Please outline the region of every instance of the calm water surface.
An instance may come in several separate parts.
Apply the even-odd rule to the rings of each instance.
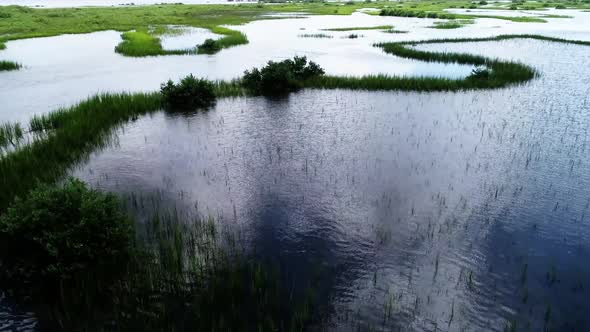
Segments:
[[[576,66],[587,59],[587,49],[536,41],[513,41],[497,43],[432,46],[423,48],[473,52],[524,61],[541,70],[542,77],[524,86],[487,92],[443,93],[381,93],[338,91],[304,91],[284,99],[244,98],[222,100],[211,110],[187,116],[157,114],[123,126],[113,147],[93,154],[87,163],[71,173],[101,189],[123,194],[156,192],[175,201],[179,208],[189,214],[214,215],[245,232],[248,243],[263,257],[275,261],[302,280],[320,277],[322,296],[329,300],[334,330],[354,329],[359,322],[384,330],[399,328],[419,331],[452,330],[502,330],[513,321],[532,330],[574,328],[580,331],[589,330],[587,292],[590,269],[584,262],[590,257],[590,224],[586,215],[590,200],[590,158],[586,157],[590,119],[590,70]],[[577,68],[579,81],[567,74]]]
[[[222,223],[243,233],[247,244],[262,258],[278,263],[302,285],[313,279],[320,283],[332,330],[362,329],[432,331],[501,331],[512,322],[535,332],[544,328],[589,330],[587,294],[590,277],[590,226],[587,215],[590,202],[590,159],[588,155],[590,116],[590,71],[587,47],[517,39],[503,42],[454,45],[422,45],[421,49],[459,51],[521,61],[536,67],[543,75],[527,85],[491,91],[452,93],[366,92],[307,90],[282,99],[238,98],[220,100],[212,110],[183,116],[158,113],[125,125],[117,131],[112,147],[97,152],[70,173],[97,187],[124,195],[132,193],[156,193],[172,201],[185,214],[217,216]],[[363,15],[255,22],[241,27],[252,43],[211,56],[184,56],[131,59],[114,54],[112,49],[119,41],[118,33],[110,32],[10,42],[0,56],[26,63],[26,70],[0,75],[0,98],[3,102],[2,120],[24,121],[32,115],[73,103],[96,91],[153,90],[164,80],[192,72],[212,78],[232,78],[254,65],[299,54],[319,62],[329,73],[350,74],[386,73],[459,77],[468,74],[471,67],[425,64],[385,55],[370,46],[374,41],[534,32],[563,37],[590,40],[590,25],[572,24],[590,18],[584,13],[572,20],[556,19],[554,24],[526,24],[483,19],[468,28],[446,31],[425,28],[434,20],[385,18]],[[394,35],[365,30],[359,40],[339,38],[347,33],[333,33],[332,40],[299,38],[297,34],[318,32],[321,28],[390,24],[410,34]],[[269,31],[285,32],[285,39],[277,41]],[[0,315],[15,317],[16,312],[0,307]],[[16,330],[15,322],[0,328]]]
[[[412,18],[378,17],[362,14],[347,16],[316,16],[305,19],[262,20],[234,28],[246,33],[250,41],[247,45],[231,48],[212,56],[203,55],[130,58],[114,53],[114,47],[121,41],[119,32],[109,31],[80,35],[70,35],[8,42],[6,50],[0,51],[0,59],[18,61],[24,65],[25,69],[0,74],[0,99],[3,103],[0,113],[0,121],[17,121],[26,122],[34,114],[46,113],[64,106],[68,106],[99,92],[128,91],[152,91],[158,89],[161,82],[182,77],[189,73],[214,79],[228,79],[239,77],[246,69],[263,64],[269,60],[279,60],[298,55],[304,55],[323,66],[329,74],[358,75],[385,73],[401,75],[460,77],[468,75],[472,68],[468,66],[425,63],[391,56],[372,46],[373,42],[471,36],[478,37],[509,33],[537,33],[575,39],[590,39],[590,13],[577,13],[573,19],[548,19],[551,23],[517,23],[492,19],[478,19],[476,24],[453,30],[434,29],[428,28],[437,20]],[[163,37],[164,48],[186,48],[196,45],[212,35],[199,29],[191,29],[192,33],[183,36]],[[364,36],[357,39],[344,38],[351,32],[327,32],[320,29],[340,27],[372,26],[392,25],[398,30],[411,31],[405,34],[392,34],[374,30],[355,32]],[[334,36],[330,39],[301,38],[301,34],[311,34],[321,32]]]

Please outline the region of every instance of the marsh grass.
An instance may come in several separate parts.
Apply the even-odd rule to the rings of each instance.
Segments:
[[[250,256],[239,240],[239,234],[221,229],[214,219],[180,216],[177,209],[167,206],[158,195],[133,194],[133,200],[123,200],[124,206],[112,195],[89,189],[81,182],[72,180],[63,185],[43,186],[32,192],[25,201],[21,201],[1,221],[11,221],[21,226],[17,228],[7,227],[8,231],[20,230],[18,234],[31,241],[47,242],[60,248],[57,262],[66,268],[52,269],[52,265],[40,266],[51,272],[52,278],[35,284],[35,290],[12,288],[16,294],[30,293],[29,301],[39,318],[43,329],[54,331],[183,331],[187,330],[208,331],[302,331],[315,314],[313,298],[306,295],[292,295],[283,284],[284,276],[273,266],[260,263]],[[91,232],[100,232],[104,238],[91,239],[96,251],[82,251],[90,256],[86,257],[70,246],[86,239]],[[26,278],[44,278],[45,274],[36,272],[35,260],[22,259],[37,254],[27,252],[22,255],[9,255],[10,262],[25,263],[34,272]],[[129,215],[150,210],[150,216],[141,220],[137,219],[133,228]],[[74,226],[72,232],[57,223],[65,219]],[[35,225],[21,221],[19,217],[29,217]],[[42,252],[52,252],[52,246],[38,248]],[[109,225],[109,230],[100,230],[102,223]],[[70,264],[71,258],[78,259],[81,264]],[[116,259],[112,265],[108,259],[112,253]],[[98,230],[88,223],[89,219],[99,226]],[[24,246],[20,241],[7,246]],[[119,240],[113,247],[108,239]],[[55,225],[49,225],[45,219],[51,219]],[[47,233],[57,236],[44,239]],[[103,259],[105,264],[94,265]],[[13,271],[18,278],[19,269]],[[60,204],[64,198],[68,204]],[[63,241],[63,236],[71,241]]]
[[[391,25],[382,25],[380,26],[375,26],[355,27],[334,28],[323,29],[321,30],[328,31],[349,31],[370,30],[388,30],[393,28],[393,26]]]
[[[196,53],[196,49],[174,50],[165,50],[162,48],[161,41],[159,38],[152,35],[146,31],[132,31],[121,34],[122,42],[115,47],[115,52],[119,53],[126,56],[137,57],[167,55],[171,55],[192,54]]]
[[[213,33],[218,34],[224,36],[221,38],[216,40],[216,42],[222,50],[223,49],[228,48],[240,45],[247,44],[248,40],[245,34],[239,31],[233,30],[225,27],[219,26],[212,26],[207,28]]]
[[[322,33],[316,33],[314,34],[302,34],[298,35],[298,37],[305,38],[326,38],[330,39],[334,37],[328,34]]]
[[[494,15],[470,14],[454,14],[441,11],[431,11],[415,10],[399,8],[391,9],[393,8],[386,8],[381,10],[380,16],[412,17],[422,18],[445,19],[462,19],[485,18],[489,18],[502,20],[506,20],[514,22],[529,23],[546,23],[547,21],[541,18],[524,16],[522,17],[515,17]]]
[[[476,23],[472,20],[450,20],[448,21],[438,22],[434,22],[434,24],[429,28],[442,29],[455,29],[463,27],[466,25]]]
[[[0,126],[0,150],[5,149],[11,145],[14,149],[21,142],[24,136],[23,130],[19,123],[5,123]]]
[[[21,68],[22,66],[18,63],[10,61],[2,60],[0,62],[0,71],[6,71],[17,70]]]
[[[387,33],[398,34],[402,34],[410,32],[408,31],[402,30],[390,29],[386,29],[388,30],[383,30],[382,32]]]
[[[39,183],[52,183],[64,176],[68,168],[80,161],[89,153],[95,149],[104,145],[110,134],[110,129],[133,118],[160,109],[160,94],[152,93],[150,94],[104,94],[93,97],[75,106],[57,111],[49,114],[35,117],[31,120],[31,130],[37,137],[29,144],[0,158],[0,185],[3,189],[0,193],[0,211],[4,211],[16,196],[22,196],[31,190]]]
[[[0,187],[6,188],[0,192],[0,211],[4,210],[15,197],[29,191],[39,182],[54,182],[65,174],[66,170],[94,149],[105,144],[111,129],[120,124],[161,108],[161,96],[158,92],[147,94],[106,94],[93,97],[75,106],[31,119],[30,130],[37,137],[32,143],[22,147],[0,159]],[[482,56],[458,53],[431,52],[416,50],[411,46],[423,44],[481,42],[523,38],[590,46],[590,42],[534,35],[503,35],[489,38],[470,38],[444,39],[374,44],[388,53],[400,57],[429,62],[452,63],[470,65],[487,69],[486,75],[473,75],[460,79],[453,79],[430,77],[401,77],[386,75],[375,75],[356,77],[322,75],[297,81],[300,88],[386,90],[433,91],[454,91],[470,89],[482,89],[499,88],[514,84],[520,84],[532,79],[539,74],[534,69],[521,63],[493,59]],[[245,88],[242,80],[213,82],[216,97],[226,97],[258,94]]]

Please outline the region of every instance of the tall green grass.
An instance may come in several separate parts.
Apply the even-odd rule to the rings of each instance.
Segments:
[[[19,123],[7,123],[0,125],[0,151],[10,146],[14,148],[18,145],[23,138],[24,135],[23,130]]]
[[[115,52],[128,56],[135,57],[169,55],[192,54],[196,52],[195,49],[175,50],[163,50],[160,39],[152,35],[145,31],[133,31],[131,32],[126,32],[121,35],[123,41],[115,47]]]
[[[31,190],[39,183],[52,183],[64,176],[68,168],[81,160],[89,153],[105,143],[113,127],[140,115],[160,109],[160,94],[155,93],[147,94],[127,94],[108,94],[98,95],[69,108],[59,110],[46,115],[34,117],[31,121],[30,129],[38,136],[33,142],[19,149],[0,158],[0,188],[0,211],[4,211],[16,196],[21,196]]]
[[[225,27],[219,26],[213,26],[208,28],[212,32],[216,34],[223,35],[223,37],[217,40],[216,39],[216,43],[223,49],[245,44],[247,44],[248,40],[245,34],[239,31],[233,30]]]
[[[0,71],[6,71],[17,70],[21,68],[22,66],[18,63],[10,61],[1,60],[0,63]]]
[[[136,57],[168,55],[197,54],[211,54],[216,53],[222,49],[249,43],[244,33],[227,28],[218,26],[210,26],[206,27],[213,32],[222,35],[220,39],[207,41],[214,45],[197,45],[193,48],[173,50],[166,50],[162,48],[161,41],[155,34],[162,34],[167,29],[157,29],[151,32],[145,31],[134,31],[126,32],[121,35],[123,41],[115,47],[115,52],[128,56]]]
[[[474,20],[448,20],[450,21],[434,22],[433,26],[430,26],[430,28],[441,29],[455,29],[463,27],[468,24],[474,24]]]

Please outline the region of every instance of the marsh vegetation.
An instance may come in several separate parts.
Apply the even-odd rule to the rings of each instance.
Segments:
[[[489,327],[495,330],[552,330],[581,315],[565,313],[558,308],[586,308],[578,302],[588,270],[543,264],[520,247],[529,245],[545,253],[535,242],[547,238],[562,243],[551,248],[584,254],[586,202],[579,203],[572,178],[578,176],[584,184],[585,119],[577,112],[587,106],[583,90],[567,85],[577,97],[560,106],[548,87],[557,77],[540,60],[532,63],[494,53],[490,45],[519,42],[537,48],[590,46],[588,41],[527,34],[477,38],[403,39],[378,33],[402,33],[382,17],[377,21],[313,28],[335,33],[298,34],[291,37],[338,39],[306,43],[374,43],[372,51],[419,63],[462,65],[470,71],[463,77],[329,74],[320,64],[327,58],[279,57],[232,79],[211,80],[191,63],[184,71],[201,73],[162,83],[159,91],[138,93],[103,93],[48,113],[39,112],[26,122],[7,122],[0,127],[0,276],[2,288],[37,312],[42,327],[51,330],[204,330],[298,331],[333,327],[353,330],[462,329]],[[437,3],[411,1],[396,3],[297,3],[224,6],[159,5],[149,9],[142,7],[37,10],[24,7],[0,8],[1,41],[114,28],[122,39],[115,52],[131,57],[189,55],[168,60],[202,57],[214,65],[224,54],[209,57],[226,48],[249,43],[245,33],[225,27],[265,18],[268,13],[347,14],[371,5],[375,15],[449,19],[430,27],[449,30],[472,24],[478,17],[499,18],[493,15],[449,13],[443,9],[489,6],[487,2],[452,1]],[[201,27],[219,35],[187,49],[167,50],[162,47],[162,35],[170,32],[169,23]],[[547,221],[562,220],[571,243],[552,233]],[[561,17],[540,14],[533,17],[505,17],[500,19],[526,23]],[[553,294],[568,288],[572,305],[564,304]],[[535,216],[535,223],[522,226],[515,212]],[[521,103],[535,98],[538,113],[530,114]],[[503,243],[518,255],[486,248]],[[366,42],[373,34],[396,41]],[[554,3],[526,3],[517,6],[540,8]],[[538,218],[534,213],[550,204],[552,210]],[[376,90],[406,91],[410,93],[368,93]],[[562,6],[584,8],[585,4],[567,2]],[[539,198],[536,188],[551,188]],[[536,208],[518,208],[535,200]],[[74,173],[88,183],[68,178]],[[578,240],[572,229],[583,228]],[[515,294],[517,304],[505,300]],[[545,162],[552,176],[544,175]],[[578,319],[571,326],[584,326]],[[469,51],[457,47],[467,43]]]

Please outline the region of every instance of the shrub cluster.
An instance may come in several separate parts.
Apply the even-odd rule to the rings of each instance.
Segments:
[[[222,48],[216,40],[210,38],[205,40],[202,44],[198,46],[198,48],[197,52],[200,54],[214,54],[220,51]]]
[[[302,88],[306,80],[317,77],[322,76],[325,72],[319,65],[312,61],[308,61],[306,57],[296,57],[279,62],[269,61],[266,66],[262,67],[261,69],[255,68],[250,71],[245,71],[242,81],[243,86],[251,93],[258,95],[274,95],[286,93],[297,90]]]
[[[197,108],[202,108],[210,106],[215,102],[216,97],[213,83],[205,79],[197,79],[192,74],[180,80],[181,81],[177,84],[170,80],[168,82],[161,85],[161,91],[163,99],[163,103],[169,108],[173,110],[193,110]]]
[[[74,278],[79,273],[102,270],[111,271],[128,257],[134,236],[132,224],[121,210],[120,204],[114,195],[106,194],[87,188],[84,183],[72,179],[62,185],[54,186],[42,185],[32,191],[23,199],[17,198],[14,202],[0,218],[0,280],[18,289],[24,287],[38,287],[47,286],[53,283]]]

